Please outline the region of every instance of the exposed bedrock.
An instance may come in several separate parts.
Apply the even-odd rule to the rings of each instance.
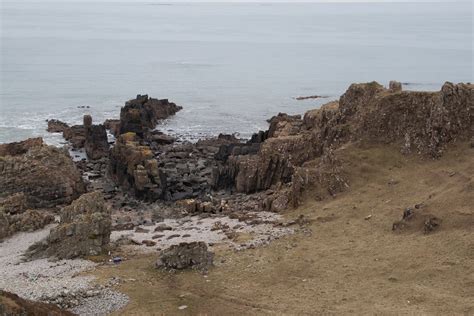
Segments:
[[[92,125],[92,117],[89,115],[84,115],[85,139],[85,143],[84,145],[87,156],[89,159],[96,160],[108,156],[109,150],[109,146],[107,138],[107,134],[104,125]]]
[[[160,198],[163,194],[164,186],[160,177],[164,176],[158,168],[158,162],[155,157],[149,146],[142,144],[142,139],[132,132],[128,132],[119,136],[116,140],[115,144],[110,153],[109,173],[113,180],[124,189],[131,192],[136,196],[148,200],[155,200]]]
[[[65,310],[60,309],[60,308],[53,304],[48,304],[24,299],[15,294],[1,290],[0,291],[0,315],[21,315],[44,316],[74,316],[75,314]]]
[[[47,131],[51,133],[63,133],[65,130],[69,129],[69,125],[59,120],[53,119],[49,120],[47,120]]]
[[[69,203],[85,191],[84,184],[80,174],[67,152],[52,146],[41,145],[35,146],[28,149],[26,153],[14,156],[8,155],[0,156],[0,198],[6,198],[11,195],[18,193],[24,194],[26,206],[32,208],[53,207],[57,205]]]
[[[25,154],[30,148],[35,147],[39,147],[43,145],[43,139],[40,137],[36,138],[30,138],[26,140],[18,142],[14,142],[5,144],[0,144],[0,157],[7,156],[16,156]]]
[[[231,188],[239,192],[250,193],[268,189],[275,185],[289,183],[293,186],[291,196],[295,205],[303,188],[314,184],[325,189],[319,195],[334,194],[345,189],[348,185],[334,151],[343,143],[365,141],[397,144],[403,153],[416,153],[436,158],[441,155],[449,143],[458,140],[470,140],[473,134],[473,124],[472,119],[474,111],[473,92],[474,85],[445,83],[439,92],[424,92],[402,91],[398,83],[392,82],[389,90],[375,82],[361,84],[352,84],[339,100],[331,102],[318,109],[308,111],[303,118],[281,114],[271,119],[269,131],[254,136],[253,140],[261,140],[257,152],[246,153],[242,154],[241,149],[225,148],[218,151],[221,155],[215,157],[220,161],[218,167],[214,169],[212,182],[214,189]]]
[[[107,248],[110,241],[111,225],[111,211],[106,205],[103,196],[98,192],[92,192],[83,195],[61,210],[60,218],[60,224],[52,229],[49,235],[46,239],[31,246],[26,255],[29,258],[54,257],[60,259],[69,259],[79,257],[98,255],[104,252]]]
[[[184,242],[177,245],[174,245],[166,249],[161,251],[159,258],[156,263],[156,268],[173,269],[179,270],[186,269],[206,270],[213,265],[214,253],[209,252],[205,242],[196,242],[184,243]]]
[[[168,99],[160,99],[149,98],[148,95],[137,95],[136,99],[129,100],[121,110],[120,117],[120,134],[131,132],[136,133],[139,137],[143,137],[146,131],[155,127],[159,120],[165,119],[174,114],[182,109],[182,107],[178,106],[174,103],[168,101]]]
[[[203,196],[211,191],[211,179],[212,169],[218,165],[214,157],[221,145],[238,140],[221,136],[216,139],[199,141],[195,144],[183,143],[185,144],[162,145],[154,151],[137,134],[129,132],[118,136],[115,146],[111,150],[109,169],[109,173],[116,183],[126,190],[133,193],[136,197],[152,201],[159,199],[168,200],[176,200]]]

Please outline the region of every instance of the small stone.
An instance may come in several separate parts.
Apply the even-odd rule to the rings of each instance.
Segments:
[[[182,305],[178,307],[179,310],[183,310],[189,307],[186,305]]]
[[[172,227],[169,226],[163,223],[159,223],[154,230],[155,232],[159,232],[168,230],[172,230]]]
[[[143,244],[147,246],[147,247],[151,247],[156,245],[156,242],[151,240],[143,240],[142,243]]]

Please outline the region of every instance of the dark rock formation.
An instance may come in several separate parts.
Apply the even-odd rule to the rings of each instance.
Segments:
[[[24,193],[27,208],[42,208],[53,207],[57,205],[69,203],[85,191],[84,185],[80,174],[69,156],[69,154],[63,150],[50,146],[36,146],[29,149],[27,153],[15,156],[6,156],[0,157],[0,198],[6,198],[11,195],[18,193]]]
[[[97,192],[91,192],[83,195],[68,206],[63,208],[61,212],[61,220],[59,225],[51,230],[50,235],[44,240],[31,246],[26,255],[29,258],[52,257],[60,259],[67,259],[102,254],[106,249],[110,241],[111,225],[111,212],[106,206],[102,195]]]
[[[24,299],[15,294],[8,292],[0,290],[0,315],[11,316],[29,315],[34,316],[71,316],[76,315],[68,311],[63,310],[56,306],[56,305],[33,301]]]
[[[402,83],[397,81],[390,81],[389,86],[389,90],[392,92],[401,92],[402,90]]]
[[[122,107],[120,115],[120,134],[131,132],[136,133],[139,137],[143,137],[145,132],[149,129],[153,129],[159,120],[167,118],[182,109],[182,107],[170,102],[166,99],[158,100],[159,99],[150,98],[146,95],[137,95],[137,98],[127,101],[124,107]]]
[[[131,132],[120,135],[117,139],[115,145],[111,150],[110,158],[109,173],[117,184],[121,186],[127,191],[133,192],[135,196],[148,200],[154,200],[158,199],[162,196],[164,185],[162,182],[163,175],[158,168],[158,162],[155,158],[153,153],[149,147],[141,144],[141,139],[134,133]]]
[[[413,208],[406,208],[403,213],[402,219],[393,223],[392,230],[397,233],[409,233],[422,232],[425,234],[431,233],[439,228],[441,224],[441,220],[437,217],[431,214],[426,210],[424,205],[420,206],[417,205]]]
[[[187,269],[206,270],[213,265],[213,260],[214,254],[208,251],[207,246],[204,242],[192,242],[190,243],[181,243],[178,245],[174,245],[162,251],[158,260],[156,263],[156,268],[173,269],[178,269],[176,270]]]
[[[64,130],[63,135],[64,138],[71,143],[74,149],[78,149],[83,148],[86,140],[86,133],[84,125],[74,125],[69,128]]]
[[[0,157],[7,156],[16,156],[25,154],[30,148],[37,147],[41,147],[43,144],[43,140],[40,136],[39,138],[31,138],[23,141],[4,144],[0,144]]]
[[[92,118],[88,115],[84,115],[85,139],[85,143],[84,145],[87,156],[89,159],[96,160],[108,156],[109,151],[109,147],[106,130],[103,125],[92,125]]]
[[[107,130],[109,130],[111,134],[117,137],[120,133],[120,120],[118,119],[106,119],[103,124]]]
[[[53,133],[64,133],[65,130],[69,129],[69,125],[59,120],[53,119],[49,120],[47,120],[48,125],[47,127],[47,131]]]

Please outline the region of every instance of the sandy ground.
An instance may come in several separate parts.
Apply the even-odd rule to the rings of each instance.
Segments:
[[[114,268],[98,268],[93,273],[100,281],[115,276],[134,280],[120,285],[119,289],[131,297],[128,307],[114,313],[118,315],[204,315],[259,315],[263,314],[292,315],[338,314],[379,315],[474,315],[474,151],[466,144],[459,144],[457,148],[451,149],[440,161],[401,156],[396,149],[373,147],[355,149],[348,146],[341,154],[350,177],[350,190],[336,197],[320,201],[313,201],[309,192],[307,204],[285,213],[286,219],[293,219],[302,213],[311,220],[306,229],[272,242],[267,246],[237,252],[226,246],[216,247],[215,267],[206,275],[191,271],[172,274],[154,269],[155,254],[137,254]],[[392,223],[402,218],[403,209],[423,202],[425,209],[442,220],[440,229],[428,235],[419,230],[396,234],[392,230]]]

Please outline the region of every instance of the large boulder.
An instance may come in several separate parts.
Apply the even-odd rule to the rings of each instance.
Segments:
[[[27,253],[27,258],[54,257],[60,259],[69,259],[79,257],[98,255],[104,252],[107,248],[110,241],[111,225],[111,211],[106,205],[102,194],[98,192],[92,192],[83,195],[68,206],[62,209],[60,224],[51,230],[49,236],[44,240],[31,246]]]
[[[19,193],[24,194],[26,207],[31,208],[42,208],[53,207],[60,204],[67,204],[76,198],[86,190],[80,173],[66,151],[52,146],[36,146],[31,148],[25,154],[14,156],[6,156],[0,157],[0,199],[4,199],[12,195]]]
[[[158,100],[159,99],[150,98],[146,95],[137,95],[138,98],[127,101],[124,107],[122,107],[120,115],[120,134],[131,132],[136,133],[139,137],[143,137],[146,131],[154,128],[159,120],[165,119],[174,114],[182,109],[182,107],[178,106],[174,103],[170,102],[166,99]]]
[[[74,149],[78,149],[83,148],[86,140],[86,131],[84,125],[74,125],[64,130],[63,135],[64,138],[71,143]]]
[[[206,243],[202,242],[192,242],[188,243],[184,242],[177,245],[173,245],[166,249],[161,251],[159,258],[156,263],[156,267],[160,268],[176,270],[189,269],[206,270],[213,265],[213,260],[214,254],[208,251]]]

